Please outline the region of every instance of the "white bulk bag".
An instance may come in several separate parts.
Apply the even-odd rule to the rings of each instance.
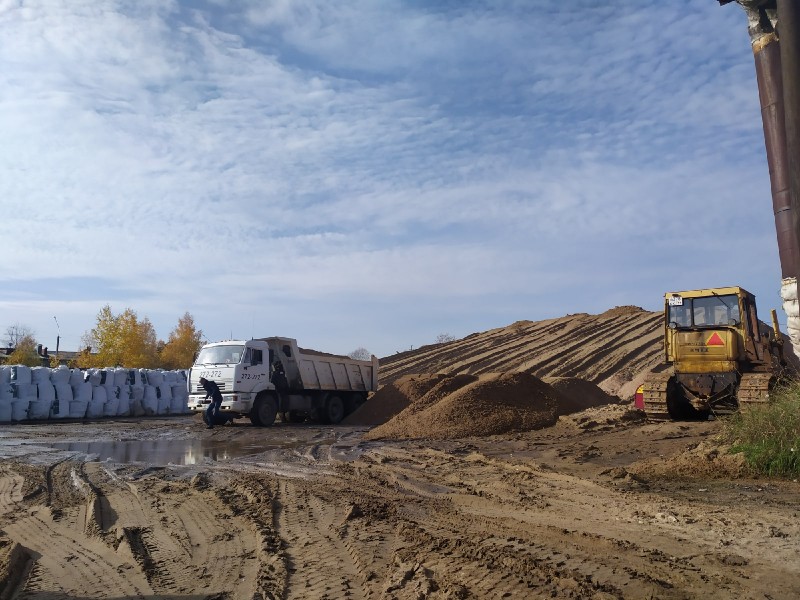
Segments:
[[[11,383],[27,385],[27,384],[31,384],[31,370],[29,367],[21,365],[14,365],[10,367],[10,381]]]
[[[70,416],[70,404],[73,400],[73,395],[71,386],[67,383],[54,384],[55,392],[55,401],[51,404],[50,418],[66,418]]]
[[[85,373],[79,369],[75,368],[70,370],[70,374],[69,381],[70,385],[75,386],[84,383],[85,379]]]
[[[11,414],[11,420],[15,422],[23,421],[28,419],[28,411],[30,403],[30,398],[23,398],[12,400],[11,405],[12,409]]]
[[[117,416],[128,416],[131,414],[130,393],[130,386],[124,385],[118,388],[118,403]]]
[[[114,372],[114,385],[117,387],[121,387],[128,384],[129,370],[120,368],[116,368]]]
[[[101,386],[92,386],[92,399],[89,401],[86,414],[87,418],[97,418],[103,416],[104,410],[104,406],[107,400],[107,392],[105,387]]]
[[[170,407],[170,412],[173,414],[183,414],[188,413],[188,392],[185,385],[171,385],[172,393],[172,401]]]
[[[4,366],[0,366],[0,384],[10,383],[10,367]]]
[[[164,377],[164,383],[171,385],[175,384],[177,380],[176,377],[176,373],[173,371],[165,371],[163,375]]]
[[[144,395],[144,387],[140,385],[138,386],[130,386],[130,414],[133,416],[143,416],[145,413],[142,402]]]
[[[56,398],[54,385],[48,381],[44,383],[35,384],[38,390],[37,396],[39,400],[48,401],[52,403]]]
[[[117,416],[119,405],[118,388],[111,386],[104,386],[107,391],[107,397],[103,411],[103,416],[110,417]]]
[[[64,384],[69,384],[71,375],[70,369],[64,365],[62,365],[57,368],[50,370],[50,381],[53,385]]]
[[[12,411],[13,391],[11,386],[8,382],[0,383],[0,422],[8,422],[12,420]]]
[[[85,380],[91,383],[92,387],[100,386],[102,378],[101,371],[96,368],[90,368],[85,373]]]
[[[73,396],[73,400],[88,402],[92,400],[93,388],[90,382],[81,382],[71,386]]]
[[[33,367],[31,370],[31,375],[32,383],[36,384],[45,383],[50,383],[51,368],[46,367]]]
[[[146,370],[147,379],[147,383],[154,386],[159,386],[163,384],[164,380],[164,376],[162,371],[158,370]]]
[[[69,403],[69,417],[73,419],[81,419],[86,417],[87,415],[88,406],[89,402],[85,400],[74,400]]]
[[[43,420],[49,418],[53,400],[45,400],[37,399],[35,400],[31,400],[28,407],[28,419],[33,420]]]
[[[143,397],[141,403],[145,415],[154,415],[158,413],[158,399],[155,386],[145,385]]]
[[[164,384],[157,386],[158,410],[158,414],[161,415],[169,414],[172,399],[171,386]]]
[[[144,381],[143,380],[141,371],[138,369],[130,369],[128,376],[128,381],[129,385],[134,386],[140,387],[144,385]]]

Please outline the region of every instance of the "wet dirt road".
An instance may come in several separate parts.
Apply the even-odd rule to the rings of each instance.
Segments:
[[[711,438],[718,429],[717,423],[651,424],[615,419],[571,419],[550,429],[513,436],[440,442],[362,442],[363,429],[280,424],[262,430],[245,424],[205,430],[195,417],[11,426],[0,430],[0,598],[622,598],[795,598],[800,596],[800,487],[797,483],[703,478],[691,480],[647,473],[633,468],[647,458],[670,457]]]

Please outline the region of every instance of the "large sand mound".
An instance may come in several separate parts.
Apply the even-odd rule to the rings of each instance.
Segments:
[[[640,307],[626,305],[613,308],[597,315],[581,313],[540,321],[521,320],[505,327],[471,334],[461,339],[398,353],[380,359],[380,378],[382,383],[390,383],[407,374],[438,373],[479,375],[486,373],[524,371],[539,377],[577,378],[594,384],[609,394],[628,401],[649,372],[665,368],[663,343],[664,329],[662,312],[649,312]],[[787,357],[793,368],[800,370],[800,363],[793,353],[788,352]],[[790,347],[785,335],[786,347]]]
[[[557,406],[563,400],[558,392],[535,376],[521,372],[483,374],[479,377],[466,375],[421,377],[384,387],[368,403],[381,403],[384,389],[388,398],[396,400],[402,393],[401,388],[407,390],[414,386],[421,391],[433,381],[433,385],[423,394],[415,398],[409,398],[408,406],[388,421],[365,434],[365,439],[380,439],[385,438],[402,439],[423,438],[446,439],[473,436],[483,436],[538,429],[552,425],[557,421]]]

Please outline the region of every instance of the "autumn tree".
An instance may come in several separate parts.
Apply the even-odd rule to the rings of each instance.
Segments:
[[[167,342],[160,351],[160,362],[162,367],[166,369],[182,369],[191,367],[195,356],[202,346],[202,331],[196,328],[192,315],[187,311],[179,320],[177,325],[170,334]]]
[[[438,344],[448,343],[456,340],[456,338],[452,335],[448,333],[441,333],[436,336],[435,343]]]
[[[109,305],[105,305],[98,314],[95,327],[83,337],[83,344],[96,350],[94,354],[83,353],[78,360],[78,365],[84,368],[94,366],[123,366],[133,368],[155,368],[158,362],[157,341],[154,327],[147,317],[140,319],[135,311],[129,308],[118,315],[114,314]]]
[[[31,367],[38,366],[42,366],[42,358],[38,355],[37,348],[37,343],[32,334],[29,332],[20,337],[16,338],[15,349],[6,359],[6,364],[11,365],[25,365]]]

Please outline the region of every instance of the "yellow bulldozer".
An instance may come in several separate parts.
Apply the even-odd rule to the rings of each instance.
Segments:
[[[664,341],[667,370],[651,373],[637,392],[636,405],[644,410],[650,420],[686,419],[702,419],[731,413],[748,404],[766,402],[785,365],[783,353],[783,339],[778,327],[776,312],[772,311],[772,328],[759,321],[754,295],[740,287],[716,288],[666,293],[664,305]]]

